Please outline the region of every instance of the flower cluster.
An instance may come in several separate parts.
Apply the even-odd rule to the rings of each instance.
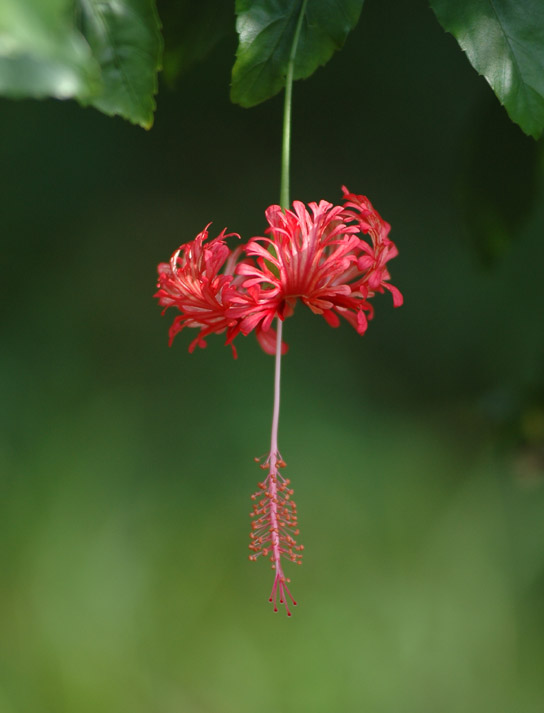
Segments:
[[[403,299],[400,291],[389,282],[388,262],[397,255],[397,248],[388,236],[390,228],[365,196],[353,194],[343,187],[344,205],[336,206],[324,201],[307,205],[295,200],[291,211],[274,204],[266,210],[267,237],[255,237],[232,251],[227,244],[225,229],[215,239],[208,240],[208,226],[192,241],[181,246],[172,256],[169,263],[160,263],[157,297],[163,308],[175,307],[179,311],[170,328],[170,343],[186,326],[198,329],[198,335],[190,344],[189,351],[206,346],[206,337],[213,333],[226,333],[226,343],[231,345],[235,356],[234,338],[240,333],[247,335],[254,331],[263,351],[274,354],[276,334],[272,324],[277,316],[281,321],[292,315],[298,299],[315,313],[322,315],[330,326],[337,327],[342,316],[362,335],[373,315],[373,308],[369,301],[376,293],[391,292],[394,306],[401,306]]]

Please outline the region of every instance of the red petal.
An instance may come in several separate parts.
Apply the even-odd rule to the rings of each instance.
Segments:
[[[338,327],[340,324],[340,320],[337,314],[336,314],[331,310],[325,310],[322,314],[325,319],[329,325],[334,328]]]
[[[276,330],[272,328],[266,331],[258,328],[256,330],[256,337],[262,349],[268,354],[274,355],[276,351]],[[282,355],[288,352],[288,345],[283,341],[281,351]]]
[[[391,292],[393,299],[393,303],[394,307],[398,307],[402,305],[404,300],[403,301],[403,296],[399,289],[392,285],[388,283],[383,283],[383,286]]]

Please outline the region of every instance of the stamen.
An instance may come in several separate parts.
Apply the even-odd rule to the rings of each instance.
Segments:
[[[292,615],[289,606],[289,599],[294,606],[296,603],[287,585],[288,580],[283,571],[281,563],[282,558],[299,565],[301,565],[303,545],[298,545],[295,538],[299,533],[296,504],[292,497],[294,492],[288,479],[279,480],[280,476],[276,468],[278,464],[275,458],[271,456],[267,459],[270,469],[264,481],[258,484],[258,490],[251,496],[253,507],[249,549],[253,552],[249,556],[249,561],[256,561],[261,555],[269,559],[276,574],[269,601],[274,604],[274,611],[278,612],[278,602],[284,606],[288,616]],[[284,467],[286,462],[282,461]]]
[[[268,558],[275,573],[274,582],[269,600],[274,606],[274,611],[278,612],[277,601],[279,595],[279,603],[284,605],[287,615],[291,616],[288,599],[296,605],[287,585],[289,579],[285,577],[281,563],[282,558],[297,564],[301,564],[303,546],[296,543],[295,537],[299,535],[296,504],[292,498],[294,491],[289,486],[291,481],[280,474],[279,469],[287,466],[278,449],[278,434],[280,391],[280,374],[282,335],[282,322],[278,317],[274,389],[274,403],[271,438],[271,446],[269,454],[263,463],[263,457],[253,459],[262,468],[268,470],[266,478],[258,484],[258,490],[250,496],[253,502],[251,516],[252,517],[249,549],[254,553],[248,556],[251,561],[256,561],[259,555]]]

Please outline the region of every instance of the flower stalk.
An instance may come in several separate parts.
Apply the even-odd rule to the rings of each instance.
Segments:
[[[283,128],[281,174],[280,189],[280,204],[283,209],[287,209],[290,204],[290,165],[291,131],[292,91],[296,54],[307,3],[307,0],[303,0],[296,27],[287,67],[284,103]]]
[[[270,517],[270,527],[272,543],[273,566],[276,572],[270,600],[274,605],[274,611],[278,611],[276,600],[279,593],[279,601],[285,605],[287,615],[291,616],[287,596],[296,604],[287,586],[288,579],[284,575],[280,559],[282,554],[280,539],[280,525],[278,515],[278,481],[279,475],[277,465],[279,456],[278,439],[282,345],[282,319],[279,314],[277,318],[275,359],[274,400],[270,452],[268,462],[269,467]],[[307,0],[303,0],[298,19],[289,58],[286,79],[284,103],[281,171],[280,190],[280,205],[283,210],[288,210],[290,202],[290,164],[291,140],[292,90],[297,49],[306,7]],[[292,559],[300,564],[302,555],[295,555]]]

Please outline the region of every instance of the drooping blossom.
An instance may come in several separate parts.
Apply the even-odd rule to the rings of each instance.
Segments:
[[[226,234],[224,229],[217,237],[206,243],[209,224],[194,240],[183,245],[173,253],[169,263],[161,263],[158,267],[158,290],[155,295],[164,308],[175,307],[180,313],[174,320],[169,331],[169,340],[170,346],[176,335],[186,327],[199,329],[197,337],[189,344],[190,353],[198,346],[202,348],[206,346],[205,338],[212,333],[227,333],[226,344],[230,344],[236,358],[236,351],[232,341],[239,332],[239,321],[227,315],[235,289],[234,265],[241,249],[231,252],[224,239],[234,234]],[[219,272],[225,266],[224,273]]]
[[[395,306],[402,304],[402,296],[397,288],[389,284],[389,275],[385,264],[399,252],[388,236],[390,227],[373,208],[368,198],[349,193],[344,187],[345,206],[335,206],[325,201],[309,204],[309,210],[301,201],[294,201],[292,210],[283,210],[279,205],[271,205],[266,212],[268,237],[253,237],[244,249],[248,259],[242,260],[236,268],[237,274],[244,277],[241,288],[233,298],[235,305],[228,313],[240,320],[240,329],[245,336],[255,329],[261,346],[269,353],[274,353],[273,341],[268,334],[275,316],[282,320],[292,315],[297,300],[303,301],[315,314],[321,314],[331,326],[338,327],[340,315],[351,323],[360,335],[364,333],[373,314],[373,308],[369,301],[378,291],[391,290]]]
[[[253,496],[250,560],[269,559],[275,572],[270,599],[276,612],[280,602],[291,617],[290,604],[296,605],[283,570],[283,560],[301,564],[303,546],[296,543],[298,534],[297,513],[290,482],[279,471],[286,465],[278,452],[278,434],[280,391],[280,360],[287,347],[282,342],[283,320],[292,315],[298,299],[335,328],[344,317],[360,334],[364,334],[373,315],[371,300],[376,293],[391,292],[394,306],[401,306],[403,299],[400,291],[391,284],[387,264],[399,252],[389,237],[389,227],[365,196],[352,194],[344,187],[344,206],[335,206],[325,201],[306,205],[296,200],[291,211],[272,204],[267,210],[267,237],[253,237],[246,246],[231,252],[224,239],[230,236],[223,230],[217,238],[208,241],[207,227],[192,241],[180,247],[167,263],[160,263],[157,297],[163,308],[175,307],[179,312],[170,328],[170,345],[176,335],[187,326],[199,330],[188,351],[206,346],[205,337],[226,332],[226,344],[230,344],[236,357],[233,340],[241,331],[245,336],[253,331],[265,352],[275,354],[274,405],[269,455],[261,466],[268,473]],[[271,325],[277,317],[277,331]]]
[[[335,206],[325,201],[306,205],[296,200],[291,211],[272,204],[266,211],[268,237],[253,237],[247,245],[232,252],[225,243],[226,231],[207,243],[207,227],[192,241],[180,247],[172,256],[170,263],[160,263],[157,298],[164,308],[176,307],[179,311],[170,329],[170,345],[177,333],[186,327],[199,328],[199,334],[190,344],[189,351],[206,346],[205,337],[213,333],[227,332],[226,342],[236,352],[232,341],[240,331],[246,336],[254,330],[263,350],[271,354],[275,353],[276,331],[271,325],[277,316],[281,321],[292,315],[297,301],[303,302],[315,313],[323,316],[330,326],[338,327],[340,315],[363,335],[374,312],[370,299],[378,292],[391,291],[394,306],[401,306],[403,299],[400,291],[391,284],[387,263],[399,253],[388,235],[390,228],[365,196],[352,194],[344,187],[344,206]],[[282,354],[288,347],[282,343]]]
[[[266,478],[258,484],[258,490],[250,497],[254,502],[250,517],[252,518],[249,549],[253,552],[248,558],[254,562],[261,556],[269,559],[275,572],[273,585],[269,600],[274,606],[274,612],[278,611],[277,602],[284,605],[288,616],[291,616],[289,598],[294,606],[296,603],[288,587],[289,578],[284,575],[281,558],[301,565],[303,545],[297,545],[295,538],[299,534],[296,505],[292,497],[294,491],[289,486],[291,481],[281,476],[280,469],[286,465],[277,452],[271,453],[261,467],[268,470]]]

